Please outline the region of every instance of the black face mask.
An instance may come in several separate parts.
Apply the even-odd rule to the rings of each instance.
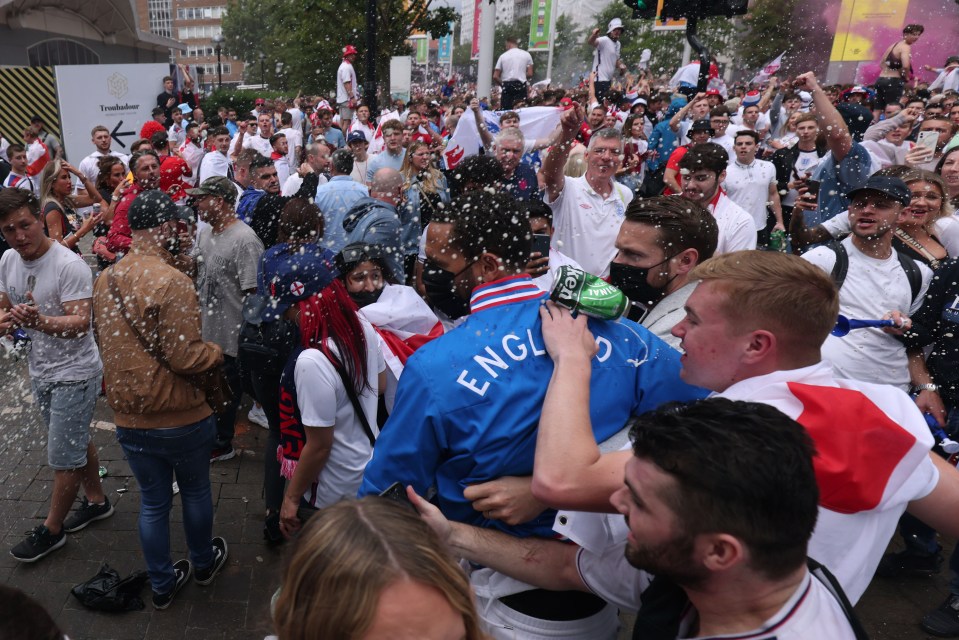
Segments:
[[[376,302],[383,292],[383,288],[378,288],[371,292],[363,290],[355,293],[349,293],[349,295],[359,308],[362,308]]]
[[[648,277],[650,270],[660,266],[673,257],[669,256],[661,262],[648,268],[642,268],[614,262],[610,264],[610,283],[620,289],[633,304],[640,307],[636,313],[641,319],[645,316],[649,309],[665,296],[666,288],[673,278],[669,279],[662,287],[654,287],[648,283]],[[629,318],[635,320],[634,313],[630,311]]]
[[[455,291],[454,280],[474,263],[471,263],[457,274],[444,270],[431,260],[427,259],[424,264],[422,280],[428,298],[433,305],[453,320],[469,314],[470,310],[469,301],[461,298]]]

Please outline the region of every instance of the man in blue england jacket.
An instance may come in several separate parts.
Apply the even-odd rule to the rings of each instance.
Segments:
[[[553,364],[544,347],[539,309],[547,298],[523,271],[532,249],[529,221],[514,200],[472,191],[453,204],[449,219],[433,220],[428,229],[423,280],[433,304],[448,313],[469,299],[469,317],[460,327],[420,348],[408,361],[400,382],[394,409],[377,442],[359,494],[376,494],[398,481],[422,493],[435,486],[438,506],[449,519],[502,530],[517,536],[557,537],[552,527],[555,511],[547,510],[523,525],[511,526],[475,510],[463,492],[468,486],[507,476],[527,476],[532,473],[538,423]],[[642,327],[629,321],[611,322],[590,319],[589,325],[600,349],[592,363],[590,412],[597,442],[604,443],[620,433],[629,418],[671,400],[702,398],[707,392],[684,384],[679,377],[679,354]],[[618,622],[615,609],[589,593],[542,594],[529,585],[486,570],[474,573],[473,581],[487,625],[493,636],[516,625],[517,618],[534,618],[537,632],[523,633],[523,638],[546,638],[578,628],[580,637],[613,638]]]

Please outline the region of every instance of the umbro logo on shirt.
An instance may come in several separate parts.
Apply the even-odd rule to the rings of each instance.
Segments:
[[[586,209],[588,210],[593,208],[592,205],[585,203],[581,203],[579,204],[580,208]]]

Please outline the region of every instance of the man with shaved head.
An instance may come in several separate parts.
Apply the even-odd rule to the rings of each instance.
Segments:
[[[370,196],[361,198],[351,208],[343,222],[343,227],[347,234],[346,245],[357,243],[381,246],[384,250],[387,263],[393,277],[401,284],[406,284],[406,274],[403,261],[403,224],[398,212],[405,202],[404,180],[399,171],[391,168],[381,168],[374,173],[370,189]]]

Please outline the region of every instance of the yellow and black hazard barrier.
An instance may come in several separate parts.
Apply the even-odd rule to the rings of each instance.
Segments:
[[[0,72],[0,131],[7,140],[13,142],[21,142],[23,132],[30,124],[31,117],[37,115],[43,119],[46,131],[62,139],[57,102],[55,78],[53,67],[1,67]]]

